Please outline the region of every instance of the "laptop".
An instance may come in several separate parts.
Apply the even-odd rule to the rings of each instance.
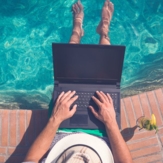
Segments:
[[[123,65],[125,50],[125,46],[104,45],[76,44],[70,44],[52,43],[53,60],[54,72],[54,95],[53,99],[55,104],[57,98],[62,91],[66,92],[70,90],[73,91],[74,89],[79,97],[70,108],[71,109],[73,105],[77,104],[77,110],[75,114],[71,118],[64,121],[60,126],[60,128],[72,128],[95,129],[100,129],[104,130],[105,128],[104,124],[95,118],[88,106],[91,105],[95,108],[96,112],[99,109],[95,103],[91,98],[93,96],[98,97],[95,91],[102,91],[105,93],[109,93],[113,99],[114,107],[116,114],[116,118],[119,128],[121,128],[120,125],[120,84]]]

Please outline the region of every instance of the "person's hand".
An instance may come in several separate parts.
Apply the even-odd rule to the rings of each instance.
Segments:
[[[109,94],[105,95],[101,90],[100,92],[96,91],[97,94],[99,98],[98,100],[96,97],[92,96],[92,98],[99,108],[99,111],[98,112],[96,111],[95,110],[92,106],[89,106],[89,107],[96,118],[98,119],[106,125],[106,124],[111,125],[112,123],[116,123],[115,112],[113,104],[113,101]]]
[[[75,91],[69,91],[65,93],[63,92],[59,95],[57,100],[56,101],[53,111],[52,116],[50,116],[54,119],[53,120],[59,124],[65,120],[73,116],[76,111],[77,105],[74,105],[72,109],[70,111],[70,106],[76,101],[78,97],[77,95],[73,97],[72,97],[75,93]]]

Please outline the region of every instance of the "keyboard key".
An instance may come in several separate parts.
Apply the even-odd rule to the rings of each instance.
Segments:
[[[93,101],[91,97],[94,95],[94,96],[98,98],[97,94],[94,92],[79,92],[77,91],[73,97],[76,95],[78,95],[78,98],[76,102],[75,100],[75,104],[79,105],[78,106],[78,109],[84,109],[85,107],[85,110],[88,106],[93,104],[94,102],[92,104],[92,100]],[[118,94],[116,93],[109,93],[111,97],[113,100],[113,102],[115,110],[117,110],[118,98]],[[60,93],[62,92],[58,92],[58,96]],[[105,94],[109,92],[104,92]],[[72,109],[72,106],[71,107]]]

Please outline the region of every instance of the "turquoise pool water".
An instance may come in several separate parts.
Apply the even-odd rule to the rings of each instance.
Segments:
[[[53,88],[53,72],[51,46],[51,42],[57,42],[68,43],[72,29],[72,19],[71,6],[76,1],[64,0],[27,0],[8,0],[6,1],[1,1],[0,10],[0,108],[9,108],[14,109],[19,108],[28,109],[47,108],[50,101]],[[126,53],[121,84],[122,96],[126,96],[136,94],[141,92],[158,88],[163,86],[163,4],[163,0],[128,0],[124,1],[116,0],[111,0],[114,4],[115,9],[110,29],[110,33],[111,43],[114,44],[126,45]],[[95,29],[100,20],[102,6],[104,1],[102,0],[97,0],[91,1],[81,0],[84,6],[85,18],[83,24],[85,35],[82,39],[81,43],[90,44],[97,44],[99,39]]]

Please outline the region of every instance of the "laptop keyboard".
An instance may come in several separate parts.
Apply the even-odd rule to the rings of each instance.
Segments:
[[[77,104],[79,110],[80,109],[87,108],[88,106],[93,104],[94,106],[94,103],[91,97],[94,96],[97,98],[98,98],[96,93],[92,92],[81,92],[77,91],[75,95],[73,96],[78,95],[78,99],[75,101],[73,105],[76,104]],[[116,93],[111,92],[113,93],[109,93],[111,97],[113,100],[113,102],[115,110],[117,109],[118,101],[118,94]],[[58,96],[60,93],[62,92],[58,92]],[[107,93],[105,92],[104,92],[105,94]]]

